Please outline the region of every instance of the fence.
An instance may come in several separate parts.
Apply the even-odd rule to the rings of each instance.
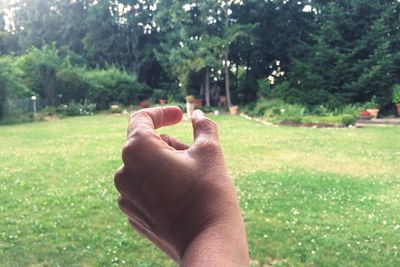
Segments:
[[[21,98],[17,99],[8,99],[5,107],[7,112],[8,111],[18,111],[24,113],[33,113],[34,111],[34,102],[35,101],[30,98]],[[47,101],[48,100],[40,98],[35,99],[36,111],[39,111],[47,106]]]

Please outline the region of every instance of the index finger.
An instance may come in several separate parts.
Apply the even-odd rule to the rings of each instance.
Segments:
[[[145,131],[154,132],[155,129],[165,126],[173,125],[179,123],[182,119],[183,114],[179,107],[171,106],[172,107],[167,107],[149,108],[143,109],[132,114],[130,118],[128,129],[128,139],[138,131]]]

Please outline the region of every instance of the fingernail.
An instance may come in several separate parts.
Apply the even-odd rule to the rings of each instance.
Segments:
[[[199,109],[198,109],[194,111],[192,115],[192,120],[197,120],[205,117],[203,112]]]

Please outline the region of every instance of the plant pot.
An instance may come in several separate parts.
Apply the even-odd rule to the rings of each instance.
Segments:
[[[400,115],[400,103],[397,103],[396,106],[399,117]]]
[[[229,106],[230,115],[237,115],[238,111],[238,106],[231,106],[230,108]]]
[[[167,104],[167,100],[165,99],[159,99],[159,102],[161,106],[163,106]]]
[[[194,107],[202,107],[202,105],[203,99],[194,99],[193,101]]]
[[[374,120],[375,119],[376,119],[378,115],[379,111],[380,110],[375,108],[373,109],[367,109],[367,110]]]

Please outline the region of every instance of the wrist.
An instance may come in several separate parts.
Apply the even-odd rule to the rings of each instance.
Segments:
[[[183,253],[180,262],[180,266],[248,266],[249,264],[247,241],[243,219],[240,213],[239,207],[235,207],[236,212],[228,216],[226,216],[214,222],[193,238],[193,240],[188,244]]]

